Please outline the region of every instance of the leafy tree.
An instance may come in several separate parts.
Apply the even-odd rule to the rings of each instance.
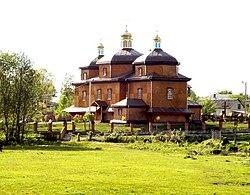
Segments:
[[[188,100],[195,102],[198,102],[199,98],[193,90],[190,90],[190,97],[188,97]]]
[[[64,116],[67,114],[64,112],[63,111],[64,109],[71,106],[74,102],[74,90],[72,85],[73,81],[73,76],[71,75],[66,74],[64,78],[64,83],[63,81],[62,86],[61,91],[60,89],[61,94],[56,112],[57,113]]]
[[[42,96],[40,78],[36,71],[32,68],[33,64],[24,54],[18,54],[0,53],[0,119],[2,122],[2,130],[5,136],[5,140],[7,144],[11,141],[15,141],[21,143],[24,137],[24,133],[26,122],[35,114],[38,103]]]
[[[199,102],[202,107],[202,111],[203,115],[209,115],[215,112],[216,110],[216,105],[213,100],[207,98]]]
[[[73,77],[74,79],[73,75],[65,74],[63,84],[62,82],[62,87],[60,91],[62,96],[63,95],[66,96],[67,100],[67,105],[68,107],[72,105],[73,105],[74,101],[74,89],[72,84],[73,82]]]
[[[52,100],[54,96],[55,98],[56,92],[56,88],[55,90],[53,75],[44,68],[42,68],[37,71],[41,84],[42,97],[41,97],[39,105],[40,105],[39,111],[45,114],[47,110],[47,107],[52,104]]]
[[[233,94],[232,91],[225,90],[221,90],[223,91],[218,92],[218,94]]]

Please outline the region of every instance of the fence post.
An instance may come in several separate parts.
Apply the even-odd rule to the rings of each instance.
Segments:
[[[204,130],[206,130],[206,125],[205,121],[202,121],[202,130],[206,131]]]
[[[38,127],[38,122],[34,122],[33,125],[33,130],[36,131],[37,131]]]
[[[153,132],[153,125],[151,121],[149,121],[149,132]]]
[[[133,129],[134,126],[133,123],[130,123],[130,132],[133,133],[134,132]]]
[[[76,127],[75,123],[76,122],[72,121],[72,132],[75,133]]]
[[[114,123],[111,123],[111,132],[113,132],[114,128]]]
[[[48,131],[52,132],[52,120],[49,120],[48,125]]]
[[[223,127],[223,119],[221,117],[219,120],[219,129],[220,131]]]
[[[171,130],[171,123],[169,122],[167,122],[167,130]]]
[[[66,131],[67,131],[67,120],[64,120],[63,125],[64,126]]]

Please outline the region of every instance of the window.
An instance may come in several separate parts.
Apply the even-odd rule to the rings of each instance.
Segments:
[[[138,75],[141,76],[142,76],[142,68],[138,68]]]
[[[138,88],[138,99],[142,99],[142,88]]]
[[[118,108],[118,115],[121,116],[122,116],[122,108]]]
[[[107,95],[108,95],[107,99],[110,100],[112,99],[112,89],[107,89]]]
[[[132,41],[130,39],[128,42],[128,47],[132,47]]]
[[[87,73],[85,71],[83,74],[83,80],[87,80]]]
[[[85,101],[86,101],[87,92],[85,91],[83,91],[82,94],[82,100]]]
[[[101,100],[101,89],[98,89],[97,92],[97,99],[100,100]]]
[[[106,76],[107,74],[107,68],[103,68],[103,76]]]
[[[238,104],[238,108],[240,111],[241,107],[241,104]]]
[[[173,88],[167,88],[167,99],[173,99]]]

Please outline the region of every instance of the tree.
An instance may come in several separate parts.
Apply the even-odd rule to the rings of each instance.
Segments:
[[[71,106],[74,102],[74,90],[72,85],[73,81],[73,76],[71,75],[66,74],[64,78],[64,82],[62,84],[61,91],[60,89],[61,95],[59,101],[58,106],[56,110],[56,113],[59,113],[60,115],[64,115],[66,114],[62,111],[66,108]]]
[[[216,105],[213,100],[206,98],[205,99],[199,102],[202,107],[202,111],[203,115],[209,115],[215,112],[216,110]]]
[[[41,83],[42,97],[41,97],[39,105],[40,105],[39,111],[45,114],[47,110],[47,107],[52,104],[52,102],[53,96],[54,98],[56,94],[56,90],[54,85],[53,78],[52,74],[45,69],[46,68],[42,68],[37,71]]]
[[[74,89],[72,84],[73,82],[73,77],[74,79],[73,75],[65,74],[63,83],[62,84],[61,91],[60,89],[61,95],[62,95],[66,96],[67,100],[67,105],[68,107],[72,105],[73,105],[74,101]]]
[[[223,91],[218,92],[218,94],[232,94],[232,91],[225,90],[221,90]]]
[[[10,141],[15,141],[21,143],[24,137],[24,131],[27,120],[29,120],[35,114],[38,103],[42,96],[41,86],[39,74],[33,69],[33,63],[23,54],[18,54],[0,53],[0,119],[2,122],[2,130],[5,136],[5,140],[7,145]]]
[[[190,90],[190,97],[189,95],[188,100],[195,102],[198,102],[199,98],[193,90]]]

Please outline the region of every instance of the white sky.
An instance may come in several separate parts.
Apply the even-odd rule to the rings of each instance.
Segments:
[[[104,46],[106,55],[115,54],[120,48],[120,41],[121,35],[125,30],[125,25],[128,24],[128,31],[133,35],[133,48],[142,53],[146,53],[153,47],[153,39],[157,31],[162,40],[161,46],[163,50],[176,58],[181,64],[179,68],[180,73],[192,79],[189,83],[198,96],[207,96],[221,90],[230,90],[237,94],[244,93],[244,85],[242,81],[250,83],[249,73],[250,59],[250,1],[246,0],[146,0],[93,0],[89,1],[79,0],[0,0],[0,50],[7,52],[24,52],[34,63],[36,68],[45,68],[55,76],[55,83],[58,91],[66,73],[75,75],[75,81],[80,79],[80,66],[88,65],[97,55],[97,47],[101,39]]]

